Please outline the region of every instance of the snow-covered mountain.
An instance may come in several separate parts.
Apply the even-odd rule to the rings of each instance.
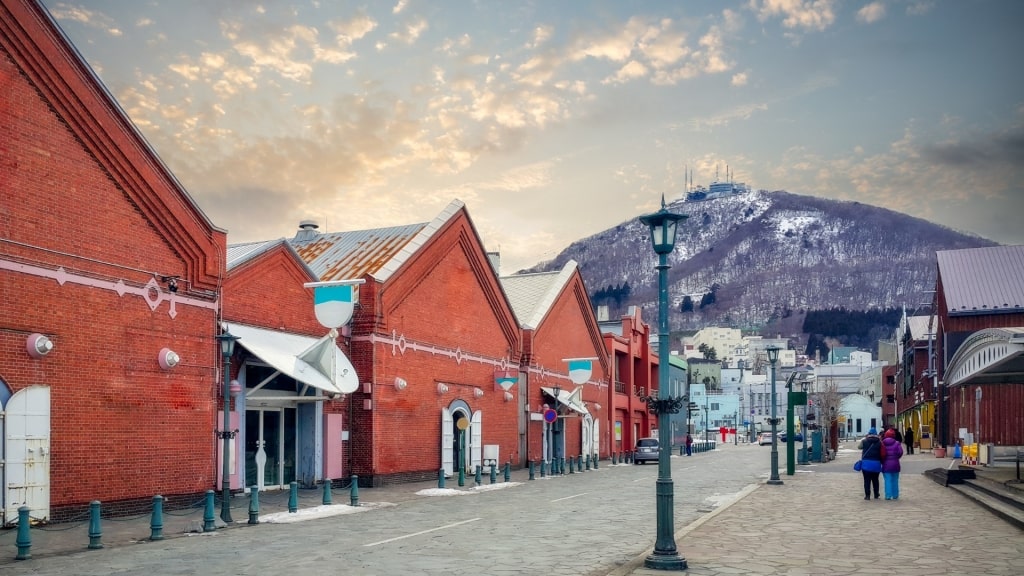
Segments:
[[[853,310],[905,306],[914,308],[931,297],[926,291],[935,289],[935,251],[992,245],[996,243],[884,208],[775,191],[759,190],[696,202],[679,200],[667,204],[670,211],[689,215],[680,227],[675,251],[669,256],[670,325],[673,330],[694,329],[713,324],[755,329],[794,311],[843,307]],[[569,258],[577,261],[595,305],[610,304],[612,319],[632,304],[644,307],[644,318],[656,320],[657,279],[656,262],[647,227],[634,218],[615,227],[574,243],[553,259],[527,271],[534,272],[560,268]],[[694,311],[682,312],[687,295]]]

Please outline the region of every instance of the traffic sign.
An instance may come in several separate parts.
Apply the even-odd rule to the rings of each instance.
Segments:
[[[553,409],[545,409],[544,416],[544,421],[548,423],[554,423],[557,419],[557,412]]]

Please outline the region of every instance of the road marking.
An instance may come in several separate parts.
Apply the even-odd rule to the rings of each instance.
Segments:
[[[574,495],[565,497],[549,501],[552,502],[556,502],[570,499],[582,496],[588,494],[586,493],[582,493]]]
[[[475,518],[467,520],[414,533],[384,540],[372,543],[364,544],[364,547],[369,547],[388,543],[428,533],[453,527],[481,520],[483,518]]]

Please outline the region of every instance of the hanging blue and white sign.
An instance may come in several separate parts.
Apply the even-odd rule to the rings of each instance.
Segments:
[[[495,382],[503,391],[507,391],[518,382],[518,369],[499,369],[495,371]]]
[[[314,310],[317,320],[325,327],[331,329],[341,327],[350,321],[354,309],[355,297],[353,285],[363,283],[363,280],[345,280],[334,282],[318,282],[305,284],[305,287],[314,287]]]
[[[592,362],[593,358],[584,358],[580,359],[565,359],[564,361],[568,363],[569,377],[572,382],[578,385],[583,384],[589,380],[592,372]]]

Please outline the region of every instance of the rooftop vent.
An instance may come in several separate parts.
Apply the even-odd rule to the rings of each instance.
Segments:
[[[315,239],[320,234],[316,231],[319,227],[316,221],[307,219],[299,222],[299,229],[294,239],[296,241],[307,241]]]

